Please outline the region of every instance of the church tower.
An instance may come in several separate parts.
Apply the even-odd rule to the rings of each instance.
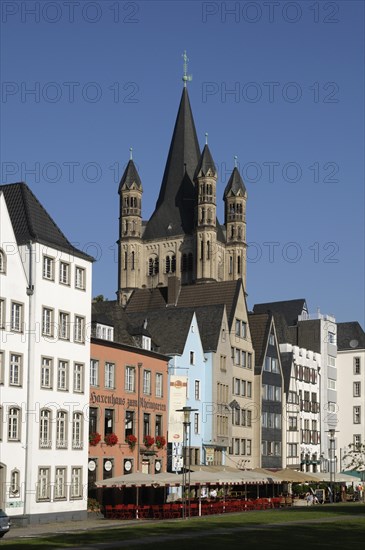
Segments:
[[[142,245],[142,192],[143,194],[142,184],[137,170],[132,158],[132,148],[130,158],[120,182],[118,192],[120,196],[119,239],[118,243],[119,249],[119,260],[118,297],[119,303],[125,303],[132,289],[137,288],[142,284],[141,273]]]
[[[202,282],[202,281],[217,280],[217,267],[216,263],[217,253],[216,240],[217,242],[216,195],[217,171],[207,143],[206,142],[195,173],[196,194],[195,213],[196,239],[196,280]]]
[[[233,170],[224,192],[225,212],[226,242],[226,259],[225,266],[226,280],[234,280],[239,278],[243,278],[244,288],[246,287],[246,211],[247,191],[236,165]]]

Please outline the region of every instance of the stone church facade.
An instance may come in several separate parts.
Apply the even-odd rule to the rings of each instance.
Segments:
[[[142,210],[143,190],[142,183],[132,157],[129,161],[119,185],[120,205],[119,232],[118,300],[122,305],[126,304],[133,289],[167,287],[170,275],[178,277],[182,285],[214,281],[218,282],[242,279],[245,286],[246,274],[246,207],[247,193],[237,167],[234,168],[224,191],[225,214],[223,226],[219,222],[216,215],[217,195],[217,170],[207,142],[201,153],[198,141],[187,89],[184,86],[159,195],[154,212],[148,222],[142,221]]]

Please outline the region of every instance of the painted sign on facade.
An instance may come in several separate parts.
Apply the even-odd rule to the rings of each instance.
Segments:
[[[175,411],[187,405],[186,404],[187,378],[188,377],[184,376],[170,375],[169,411],[168,434],[168,443],[182,443],[183,439],[183,413]]]

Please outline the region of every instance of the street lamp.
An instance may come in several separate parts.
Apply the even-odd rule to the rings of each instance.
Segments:
[[[329,460],[330,482],[330,490],[331,488],[330,502],[335,502],[335,495],[334,491],[335,477],[336,464],[335,447],[335,436],[336,430],[333,428],[328,430],[329,436],[329,443],[330,441],[329,450]]]
[[[185,519],[190,516],[190,452],[191,436],[191,432],[190,428],[191,424],[190,418],[191,412],[197,411],[199,409],[194,409],[186,406],[181,409],[175,411],[183,413],[183,463],[182,484],[182,488],[183,518]]]

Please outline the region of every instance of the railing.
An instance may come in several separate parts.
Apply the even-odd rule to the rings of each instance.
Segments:
[[[52,444],[52,441],[47,439],[40,439],[40,448],[51,448]]]
[[[67,440],[63,439],[61,439],[56,441],[56,448],[63,449],[67,448]]]
[[[78,441],[73,441],[72,444],[72,448],[75,449],[83,449],[83,441],[80,441],[76,440]]]

